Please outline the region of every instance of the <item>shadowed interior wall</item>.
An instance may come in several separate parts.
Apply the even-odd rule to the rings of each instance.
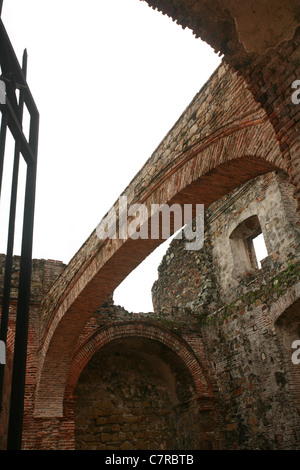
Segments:
[[[74,393],[76,398],[75,413],[75,440],[77,449],[120,449],[124,450],[139,449],[179,449],[187,445],[190,449],[199,447],[199,421],[192,416],[192,408],[195,389],[191,376],[175,354],[155,341],[135,338],[129,338],[125,340],[116,340],[98,351],[82,372]],[[178,418],[183,426],[178,428]]]

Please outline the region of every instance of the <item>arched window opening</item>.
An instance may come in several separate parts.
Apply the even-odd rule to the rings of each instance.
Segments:
[[[261,260],[269,255],[268,254],[257,214],[248,218],[238,225],[233,231],[230,236],[231,247],[235,268],[238,273],[241,274],[248,272],[252,272],[257,269],[261,269]]]

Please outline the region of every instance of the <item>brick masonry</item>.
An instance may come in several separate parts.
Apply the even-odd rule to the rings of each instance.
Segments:
[[[271,127],[259,105],[255,103],[242,78],[232,74],[228,67],[221,66],[201,90],[135,178],[122,194],[127,197],[129,206],[133,203],[144,203],[151,210],[151,204],[195,203],[201,201],[207,208],[217,199],[250,179],[279,167],[283,172],[288,170]],[[36,415],[47,417],[43,402],[51,402],[51,414],[63,415],[63,391],[66,385],[72,351],[75,347],[78,336],[91,315],[112,293],[119,283],[163,240],[142,239],[136,240],[128,239],[98,240],[95,230],[70,262],[57,283],[56,281],[42,301],[41,312],[41,344],[37,388]],[[61,386],[51,387],[55,378]],[[69,333],[67,338],[64,333],[67,327]],[[118,214],[118,200],[115,207]]]
[[[173,240],[159,267],[159,277],[152,288],[154,311],[147,314],[131,313],[115,305],[111,297],[95,312],[82,330],[74,350],[63,400],[64,414],[60,417],[51,414],[51,403],[47,403],[47,418],[33,414],[38,367],[39,303],[43,293],[57,276],[63,275],[65,266],[57,261],[34,260],[24,427],[24,448],[99,449],[282,449],[299,449],[299,366],[291,364],[291,343],[299,336],[299,224],[292,188],[283,172],[271,172],[243,185],[214,203],[205,213],[205,243],[201,251],[186,251],[185,240]],[[268,257],[263,260],[261,269],[254,265],[252,272],[235,272],[233,246],[226,246],[234,229],[256,214],[268,248]],[[4,427],[7,416],[7,396],[6,411],[2,416]],[[15,325],[11,315],[10,330]],[[9,382],[5,382],[8,396]]]
[[[237,189],[212,205],[206,213],[204,248],[198,252],[187,252],[181,239],[172,242],[159,268],[159,277],[152,289],[155,312],[171,328],[179,329],[192,322],[199,325],[199,331],[207,357],[207,366],[221,412],[226,448],[235,449],[290,449],[299,448],[299,366],[292,363],[292,342],[299,337],[299,286],[300,264],[299,253],[300,233],[295,201],[292,196],[292,188],[284,174],[277,172],[262,176]],[[254,215],[258,216],[269,254],[263,261],[261,270],[256,264],[248,271],[239,271],[240,263],[234,252],[236,246],[230,244],[230,235],[234,229]]]
[[[216,1],[208,9],[205,1],[195,4],[186,0],[147,0],[150,5],[158,8],[205,40],[224,55],[224,62],[200,91],[125,191],[129,205],[133,203],[204,203],[206,208],[205,245],[200,253],[187,253],[179,241],[173,242],[159,269],[159,279],[153,288],[154,312],[145,315],[130,313],[112,303],[111,297],[115,288],[161,241],[98,240],[95,230],[66,267],[57,261],[34,260],[26,387],[23,448],[30,449],[119,448],[162,448],[287,449],[299,448],[299,374],[297,366],[291,364],[290,343],[299,336],[299,217],[299,108],[291,103],[291,83],[300,77],[299,60],[299,30],[293,2],[283,17],[286,23],[276,29],[276,39],[272,38],[266,22],[256,29],[255,39],[245,33],[245,9],[240,10],[241,3]],[[269,253],[260,270],[254,265],[246,235],[259,227],[264,235]],[[4,446],[8,404],[9,378],[13,348],[14,304],[12,299],[8,341],[8,363],[5,386],[5,406],[1,416],[1,446]],[[97,382],[96,368],[110,380]],[[95,367],[102,356],[111,367]],[[276,23],[276,7],[267,16]],[[121,363],[115,357],[119,351],[123,352]],[[125,400],[130,385],[132,400]],[[139,367],[131,368],[138,357],[140,361]],[[85,404],[85,393],[91,403]],[[145,382],[152,384],[145,390]]]

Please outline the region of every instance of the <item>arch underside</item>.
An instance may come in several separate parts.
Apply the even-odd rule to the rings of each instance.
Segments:
[[[194,431],[193,418],[197,421],[198,414],[197,397],[208,395],[205,400],[206,410],[214,408],[207,390],[199,390],[200,382],[206,389],[199,365],[183,341],[163,329],[149,323],[111,325],[94,334],[77,353],[71,367],[68,383],[70,389],[76,383],[70,403],[74,403],[75,441],[75,449],[107,449],[111,447],[142,449],[186,448],[185,445],[198,448],[201,434]],[[68,408],[68,398],[66,397],[64,408]]]
[[[206,376],[205,369],[186,342],[178,336],[162,327],[147,321],[141,321],[139,322],[124,322],[115,324],[107,325],[87,338],[79,347],[74,354],[69,371],[68,376],[66,389],[60,395],[60,403],[56,400],[55,402],[56,406],[50,406],[44,407],[44,400],[40,400],[42,405],[40,409],[36,407],[35,412],[35,417],[60,417],[64,416],[65,403],[69,400],[73,401],[73,391],[83,370],[95,354],[102,349],[119,341],[133,341],[132,345],[137,341],[147,341],[153,345],[148,350],[154,352],[155,348],[155,344],[160,344],[167,352],[177,358],[175,362],[181,366],[191,378],[195,392],[195,398],[199,397],[208,399],[212,398],[212,393],[210,387],[208,378]],[[58,382],[49,383],[47,394],[50,396],[56,393]],[[47,401],[49,405],[49,398]]]
[[[191,349],[184,340],[177,335],[162,327],[148,321],[125,322],[107,325],[87,339],[84,344],[80,346],[73,358],[72,364],[69,377],[73,377],[68,382],[72,389],[76,384],[78,377],[82,370],[96,351],[110,343],[117,340],[136,337],[143,338],[162,344],[175,353],[194,377],[195,381],[195,387],[198,393],[210,395],[207,385],[203,367],[198,360]],[[196,374],[192,373],[193,368],[198,369]]]

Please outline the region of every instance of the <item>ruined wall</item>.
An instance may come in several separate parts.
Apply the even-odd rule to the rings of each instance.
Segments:
[[[46,293],[65,268],[67,266],[60,261],[55,260],[33,259],[32,262],[31,297],[31,303],[39,304]],[[17,299],[18,291],[18,281],[20,265],[20,256],[14,256],[13,259],[12,273],[11,290],[11,300],[13,301]],[[6,257],[4,254],[0,254],[0,294],[2,299],[2,293],[4,280],[5,262]]]
[[[76,387],[74,394],[76,398],[75,413],[75,434],[76,448],[85,449],[119,449],[123,450],[146,449],[175,449],[182,448],[183,443],[191,448],[199,448],[199,422],[191,411],[188,401],[195,392],[192,380],[183,368],[177,370],[177,378],[174,369],[179,369],[175,359],[170,357],[170,352],[151,341],[141,341],[136,338],[132,338],[124,341],[117,341],[109,347],[102,348],[92,359],[82,373]],[[185,424],[187,435],[181,430],[177,429],[179,420]],[[183,416],[182,406],[187,410],[187,416]],[[191,417],[194,416],[194,424]]]
[[[279,449],[299,447],[299,400],[296,388],[299,383],[298,366],[291,363],[291,341],[298,332],[297,327],[293,328],[293,335],[286,333],[286,328],[280,327],[280,318],[289,308],[293,310],[284,324],[291,324],[299,314],[299,278],[300,274],[299,251],[299,223],[291,188],[285,176],[280,173],[272,173],[260,177],[229,194],[211,206],[206,213],[205,242],[202,250],[194,253],[185,251],[181,240],[173,241],[159,268],[159,278],[153,287],[153,300],[157,316],[165,319],[172,329],[174,320],[181,314],[181,320],[198,326],[207,355],[207,366],[219,404],[226,449]],[[257,215],[268,249],[268,257],[262,261],[262,270],[253,265],[249,271],[239,271],[233,251],[235,245],[230,245],[230,234],[246,220]]]
[[[23,449],[30,449],[210,449],[219,448],[219,434],[213,402],[208,398],[199,396],[199,379],[194,371],[197,367],[197,360],[204,362],[205,356],[195,333],[186,331],[182,336],[171,334],[153,312],[147,314],[129,313],[123,307],[115,306],[111,298],[100,307],[84,328],[75,348],[74,357],[78,353],[79,363],[73,366],[81,371],[74,390],[66,394],[64,405],[64,416],[52,419],[43,419],[34,416],[35,395],[37,380],[39,341],[39,301],[43,288],[63,271],[64,265],[57,261],[34,260],[33,267],[32,300],[30,315],[23,436]],[[1,415],[1,449],[5,448],[9,404],[8,400],[5,413]],[[100,346],[94,346],[92,342],[97,334],[102,335],[104,339]],[[14,314],[10,315],[9,334],[13,339],[14,318]],[[85,347],[92,350],[87,362],[82,352]],[[111,332],[116,328],[118,339],[114,339]],[[7,400],[9,398],[9,383],[6,382]],[[143,336],[138,336],[139,327]],[[118,330],[122,332],[120,340]]]
[[[186,252],[183,242],[173,241],[159,269],[159,279],[153,289],[154,311],[144,315],[131,314],[108,302],[97,310],[101,299],[137,264],[154,248],[154,243],[145,247],[136,240],[110,263],[110,252],[118,251],[118,242],[101,244],[94,231],[66,268],[59,262],[35,260],[33,270],[23,446],[27,449],[120,448],[196,448],[201,449],[299,448],[299,374],[290,359],[289,343],[299,334],[299,221],[295,214],[296,203],[292,196],[294,190],[283,173],[264,175],[226,195],[229,190],[253,176],[275,168],[290,169],[289,158],[283,162],[278,146],[263,110],[253,100],[244,80],[222,65],[198,94],[124,193],[133,201],[163,202],[168,201],[213,203],[206,212],[205,243],[202,252]],[[276,125],[277,112],[273,114],[272,95],[276,101],[277,90],[263,95],[260,87],[256,95],[257,101],[265,103],[283,150],[288,158],[290,137],[281,134],[294,116],[283,109],[282,121]],[[259,271],[245,243],[244,232],[250,236],[258,229],[257,220],[265,238],[269,253]],[[38,370],[44,365],[40,360],[50,342],[54,356],[49,355],[37,413],[35,407]],[[144,333],[151,342],[151,348],[158,343],[164,345],[150,361],[145,352],[148,342],[140,339]],[[118,358],[111,339],[116,331],[122,338],[122,363]],[[157,369],[171,363],[178,373],[169,374],[170,382]],[[261,71],[251,70],[251,89],[260,86]],[[162,362],[162,351],[174,351],[174,344],[177,351],[172,360]],[[96,281],[89,284],[102,262],[107,266]],[[139,356],[127,339],[132,338],[141,347]],[[14,306],[13,302],[9,338],[13,340]],[[97,371],[108,378],[105,384],[97,382]],[[178,384],[175,401],[170,381]],[[57,325],[59,330],[54,341],[51,335]],[[187,395],[186,382],[195,393]],[[97,362],[103,356],[108,368]],[[132,392],[132,400],[128,400],[128,386]]]
[[[161,312],[176,307],[192,308],[195,304],[207,313],[207,309],[212,312],[241,296],[251,288],[258,287],[268,279],[287,267],[289,263],[299,261],[300,228],[299,221],[296,211],[296,202],[292,194],[293,188],[290,184],[286,175],[280,172],[275,172],[264,175],[253,180],[238,188],[213,204],[205,211],[205,237],[204,248],[199,251],[185,250],[184,232],[182,240],[174,240],[169,248],[158,269],[159,281],[155,282],[152,289],[154,309]],[[256,264],[245,269],[240,269],[242,263],[235,246],[231,242],[230,236],[237,227],[253,216],[257,216],[260,227],[263,234],[268,253],[268,257],[262,261],[263,269],[259,270]]]
[[[218,68],[192,101],[141,169],[121,195],[128,198],[128,207],[134,203],[143,203],[150,209],[150,204],[175,203],[182,204],[204,202],[209,205],[232,189],[259,174],[278,168],[287,169],[274,136],[273,130],[260,106],[254,100],[243,79],[235,74],[226,66],[222,65]],[[57,370],[54,364],[57,359],[61,363],[62,354],[69,354],[68,348],[73,338],[69,337],[62,347],[59,340],[51,341],[52,334],[56,335],[68,320],[68,315],[78,322],[78,331],[82,326],[80,321],[85,314],[86,319],[103,303],[123,279],[158,246],[160,242],[149,238],[145,240],[99,240],[95,230],[71,260],[59,281],[55,283],[44,298],[41,313],[41,323],[44,328],[43,350],[49,364],[53,364],[53,371]],[[41,395],[46,396],[49,384],[44,383],[42,376]],[[74,312],[79,304],[85,305],[80,312]],[[90,283],[99,285],[94,289],[87,287]],[[118,200],[113,206],[119,214]],[[66,315],[65,321],[60,321],[60,314]],[[52,392],[51,400],[59,400]],[[64,371],[60,380],[65,380]]]
[[[153,312],[140,314],[127,312],[124,308],[114,305],[111,299],[101,307],[86,326],[78,342],[77,348],[78,362],[74,359],[74,366],[69,373],[71,378],[79,367],[81,371],[79,378],[74,377],[75,389],[70,395],[71,403],[75,402],[74,410],[75,422],[75,447],[83,449],[208,449],[219,448],[219,432],[215,407],[212,399],[196,391],[197,377],[196,368],[206,360],[198,338],[193,330],[177,331],[170,336],[169,331]],[[91,360],[84,359],[82,347],[88,350],[97,351]],[[197,358],[199,363],[192,360],[190,370],[188,367],[190,360],[186,359],[189,348]],[[101,337],[101,341],[95,341],[96,336]]]
[[[230,449],[299,449],[299,414],[290,391],[294,386],[284,359],[284,352],[291,364],[291,342],[286,351],[282,348],[280,335],[275,331],[273,318],[270,312],[272,307],[262,296],[252,304],[242,307],[238,307],[224,318],[208,318],[208,324],[202,328],[205,343],[209,348],[210,366],[214,372],[226,439],[226,446]],[[282,314],[282,307],[280,303],[275,306],[278,314]],[[289,364],[295,368],[300,366]]]
[[[121,352],[115,352],[96,354],[83,372],[75,390],[77,397],[75,409],[75,446],[79,449],[98,449],[102,450],[117,449],[125,450],[142,449],[163,449],[174,448],[175,431],[169,422],[170,406],[170,399],[167,386],[155,369],[152,364],[142,352],[138,357],[129,350]]]
[[[205,241],[203,249],[197,252],[185,250],[184,240],[173,240],[159,268],[159,278],[153,287],[154,313],[130,313],[113,303],[111,298],[97,310],[84,327],[75,347],[64,400],[64,416],[47,419],[33,416],[38,365],[39,335],[40,328],[39,305],[43,294],[65,267],[61,262],[34,260],[24,423],[24,448],[33,449],[285,449],[299,449],[300,376],[299,367],[291,362],[291,342],[298,338],[300,329],[299,316],[300,277],[299,260],[299,224],[291,187],[283,173],[277,172],[261,176],[225,196],[205,211]],[[229,236],[254,214],[258,219],[268,247],[268,256],[262,263],[261,270],[254,264],[248,272],[237,271]],[[13,312],[10,321],[10,332],[14,326]],[[7,419],[7,413],[2,416],[2,423]],[[2,435],[2,449],[6,440]]]

